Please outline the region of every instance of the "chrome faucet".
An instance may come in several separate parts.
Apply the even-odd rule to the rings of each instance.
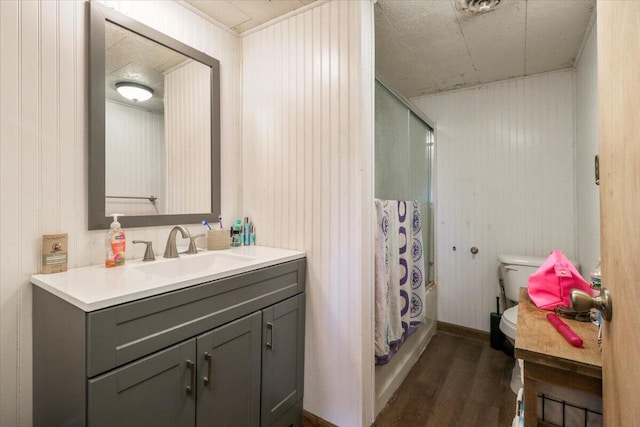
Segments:
[[[178,225],[172,228],[169,234],[164,253],[164,258],[177,258],[178,254],[176,242],[176,236],[178,231],[180,231],[182,238],[190,238],[190,245],[188,253],[195,253],[190,251],[192,250],[191,245],[192,239],[189,231],[185,227]]]

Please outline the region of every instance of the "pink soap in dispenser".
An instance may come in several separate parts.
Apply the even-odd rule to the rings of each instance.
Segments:
[[[125,233],[121,228],[118,218],[120,216],[124,216],[121,214],[111,214],[113,221],[111,224],[106,236],[105,243],[106,255],[105,264],[106,268],[124,265],[125,261],[126,239]]]

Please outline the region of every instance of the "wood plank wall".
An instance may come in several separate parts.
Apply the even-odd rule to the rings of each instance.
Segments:
[[[373,379],[372,317],[373,105],[373,3],[334,1],[323,4],[243,37],[243,208],[255,223],[258,244],[305,250],[308,258],[308,271],[304,409],[336,425],[349,426],[369,425],[372,421]]]
[[[85,1],[0,1],[0,398],[0,426],[28,426],[32,425],[31,406],[31,286],[28,281],[30,275],[39,271],[41,234],[64,232],[69,233],[69,268],[103,263],[103,231],[87,232],[87,48],[87,29]],[[108,4],[141,21],[221,60],[222,100],[223,215],[230,217],[240,214],[240,195],[240,42],[237,36],[212,24],[175,2],[151,1],[121,1]],[[128,239],[153,240],[156,252],[162,251],[168,232],[168,227],[128,229]],[[144,249],[128,246],[129,253],[141,258]],[[126,229],[126,218],[121,221]]]

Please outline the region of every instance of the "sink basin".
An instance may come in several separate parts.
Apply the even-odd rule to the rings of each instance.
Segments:
[[[186,254],[182,254],[178,258],[166,259],[160,259],[156,261],[137,265],[132,268],[147,273],[167,278],[175,278],[194,274],[213,273],[228,270],[245,265],[250,264],[256,258],[248,256],[219,252],[207,252],[203,253],[190,255]]]

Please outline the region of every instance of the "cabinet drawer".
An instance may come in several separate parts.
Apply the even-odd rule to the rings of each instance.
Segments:
[[[290,297],[304,291],[305,260],[298,260],[156,296],[87,314],[87,376],[91,377],[189,338]]]

